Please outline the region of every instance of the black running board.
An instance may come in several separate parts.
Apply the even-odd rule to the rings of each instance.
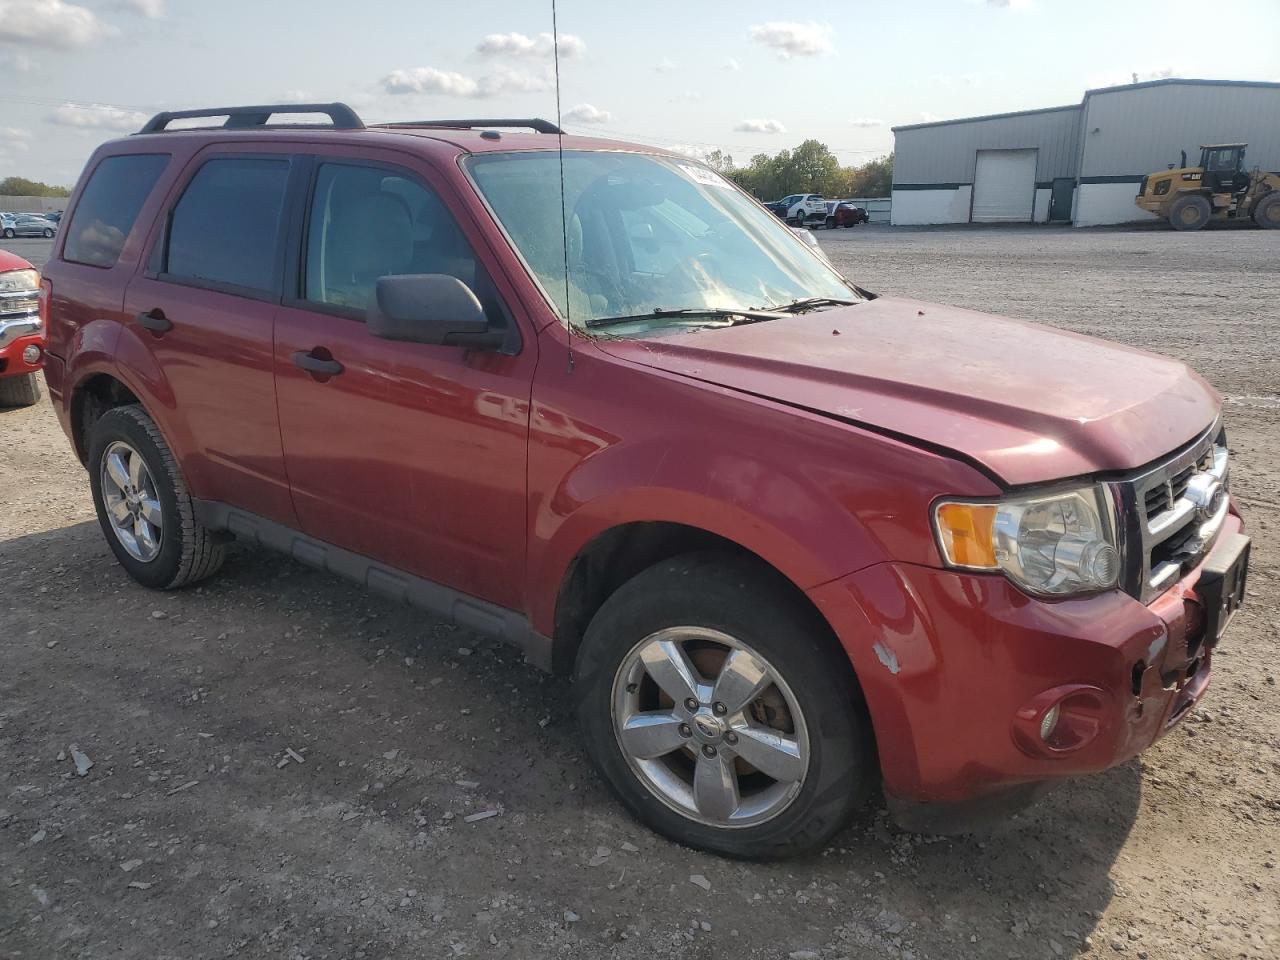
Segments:
[[[280,551],[309,566],[335,574],[363,585],[371,591],[432,613],[467,629],[503,640],[522,650],[532,664],[546,671],[552,671],[553,640],[537,633],[523,614],[471,596],[441,584],[405,572],[344,549],[308,536],[294,529],[221,502],[196,500],[194,504],[196,518],[209,529],[229,532],[240,539]]]

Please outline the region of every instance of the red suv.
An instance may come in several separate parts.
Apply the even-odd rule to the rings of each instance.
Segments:
[[[544,121],[423,122],[366,127],[346,106],[334,104],[162,113],[139,134],[101,146],[80,179],[46,276],[52,303],[47,381],[63,426],[86,466],[102,529],[119,563],[142,585],[172,590],[213,573],[229,536],[270,547],[519,646],[536,665],[572,675],[584,743],[625,804],[660,832],[694,846],[750,858],[787,854],[822,844],[881,782],[895,815],[914,825],[1009,807],[1043,783],[1116,765],[1159,739],[1204,693],[1214,649],[1243,594],[1249,542],[1226,492],[1228,454],[1217,394],[1180,362],[1031,324],[871,293],[850,282],[765,209],[705,165],[653,148],[566,136]],[[328,114],[323,126],[272,126],[273,112]],[[168,131],[172,118],[224,116],[217,128]]]
[[[28,406],[36,403],[40,397],[38,374],[44,354],[44,323],[40,308],[40,276],[30,262],[7,251],[0,250],[0,406]]]

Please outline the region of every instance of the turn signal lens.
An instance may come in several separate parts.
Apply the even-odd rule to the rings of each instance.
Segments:
[[[994,570],[998,568],[993,531],[997,510],[996,504],[944,503],[938,506],[935,516],[944,557],[948,565],[965,568]]]

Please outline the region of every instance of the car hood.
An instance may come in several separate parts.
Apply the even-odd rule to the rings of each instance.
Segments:
[[[1179,361],[1042,325],[901,298],[883,297],[848,307],[818,311],[774,321],[647,339],[600,339],[600,348],[615,357],[814,411],[953,452],[977,463],[1007,484],[1018,485],[1143,466],[1193,439],[1215,420],[1221,399],[1203,379]]]

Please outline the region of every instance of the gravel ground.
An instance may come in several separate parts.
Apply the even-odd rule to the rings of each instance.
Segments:
[[[817,234],[839,266],[866,286],[1043,321],[1168,353],[1194,363],[1227,397],[1235,488],[1256,541],[1248,603],[1222,645],[1206,704],[1140,760],[1062,788],[991,836],[943,839],[898,833],[876,805],[820,855],[780,864],[747,865],[692,852],[658,839],[627,817],[584,760],[563,683],[524,666],[514,652],[266,552],[238,548],[221,575],[197,589],[160,595],[134,585],[112,561],[93,518],[86,481],[47,405],[0,413],[0,957],[586,957],[896,958],[1273,957],[1280,955],[1280,731],[1277,537],[1280,529],[1279,233],[1023,229],[858,229]],[[37,260],[48,244],[16,241],[4,245]]]

